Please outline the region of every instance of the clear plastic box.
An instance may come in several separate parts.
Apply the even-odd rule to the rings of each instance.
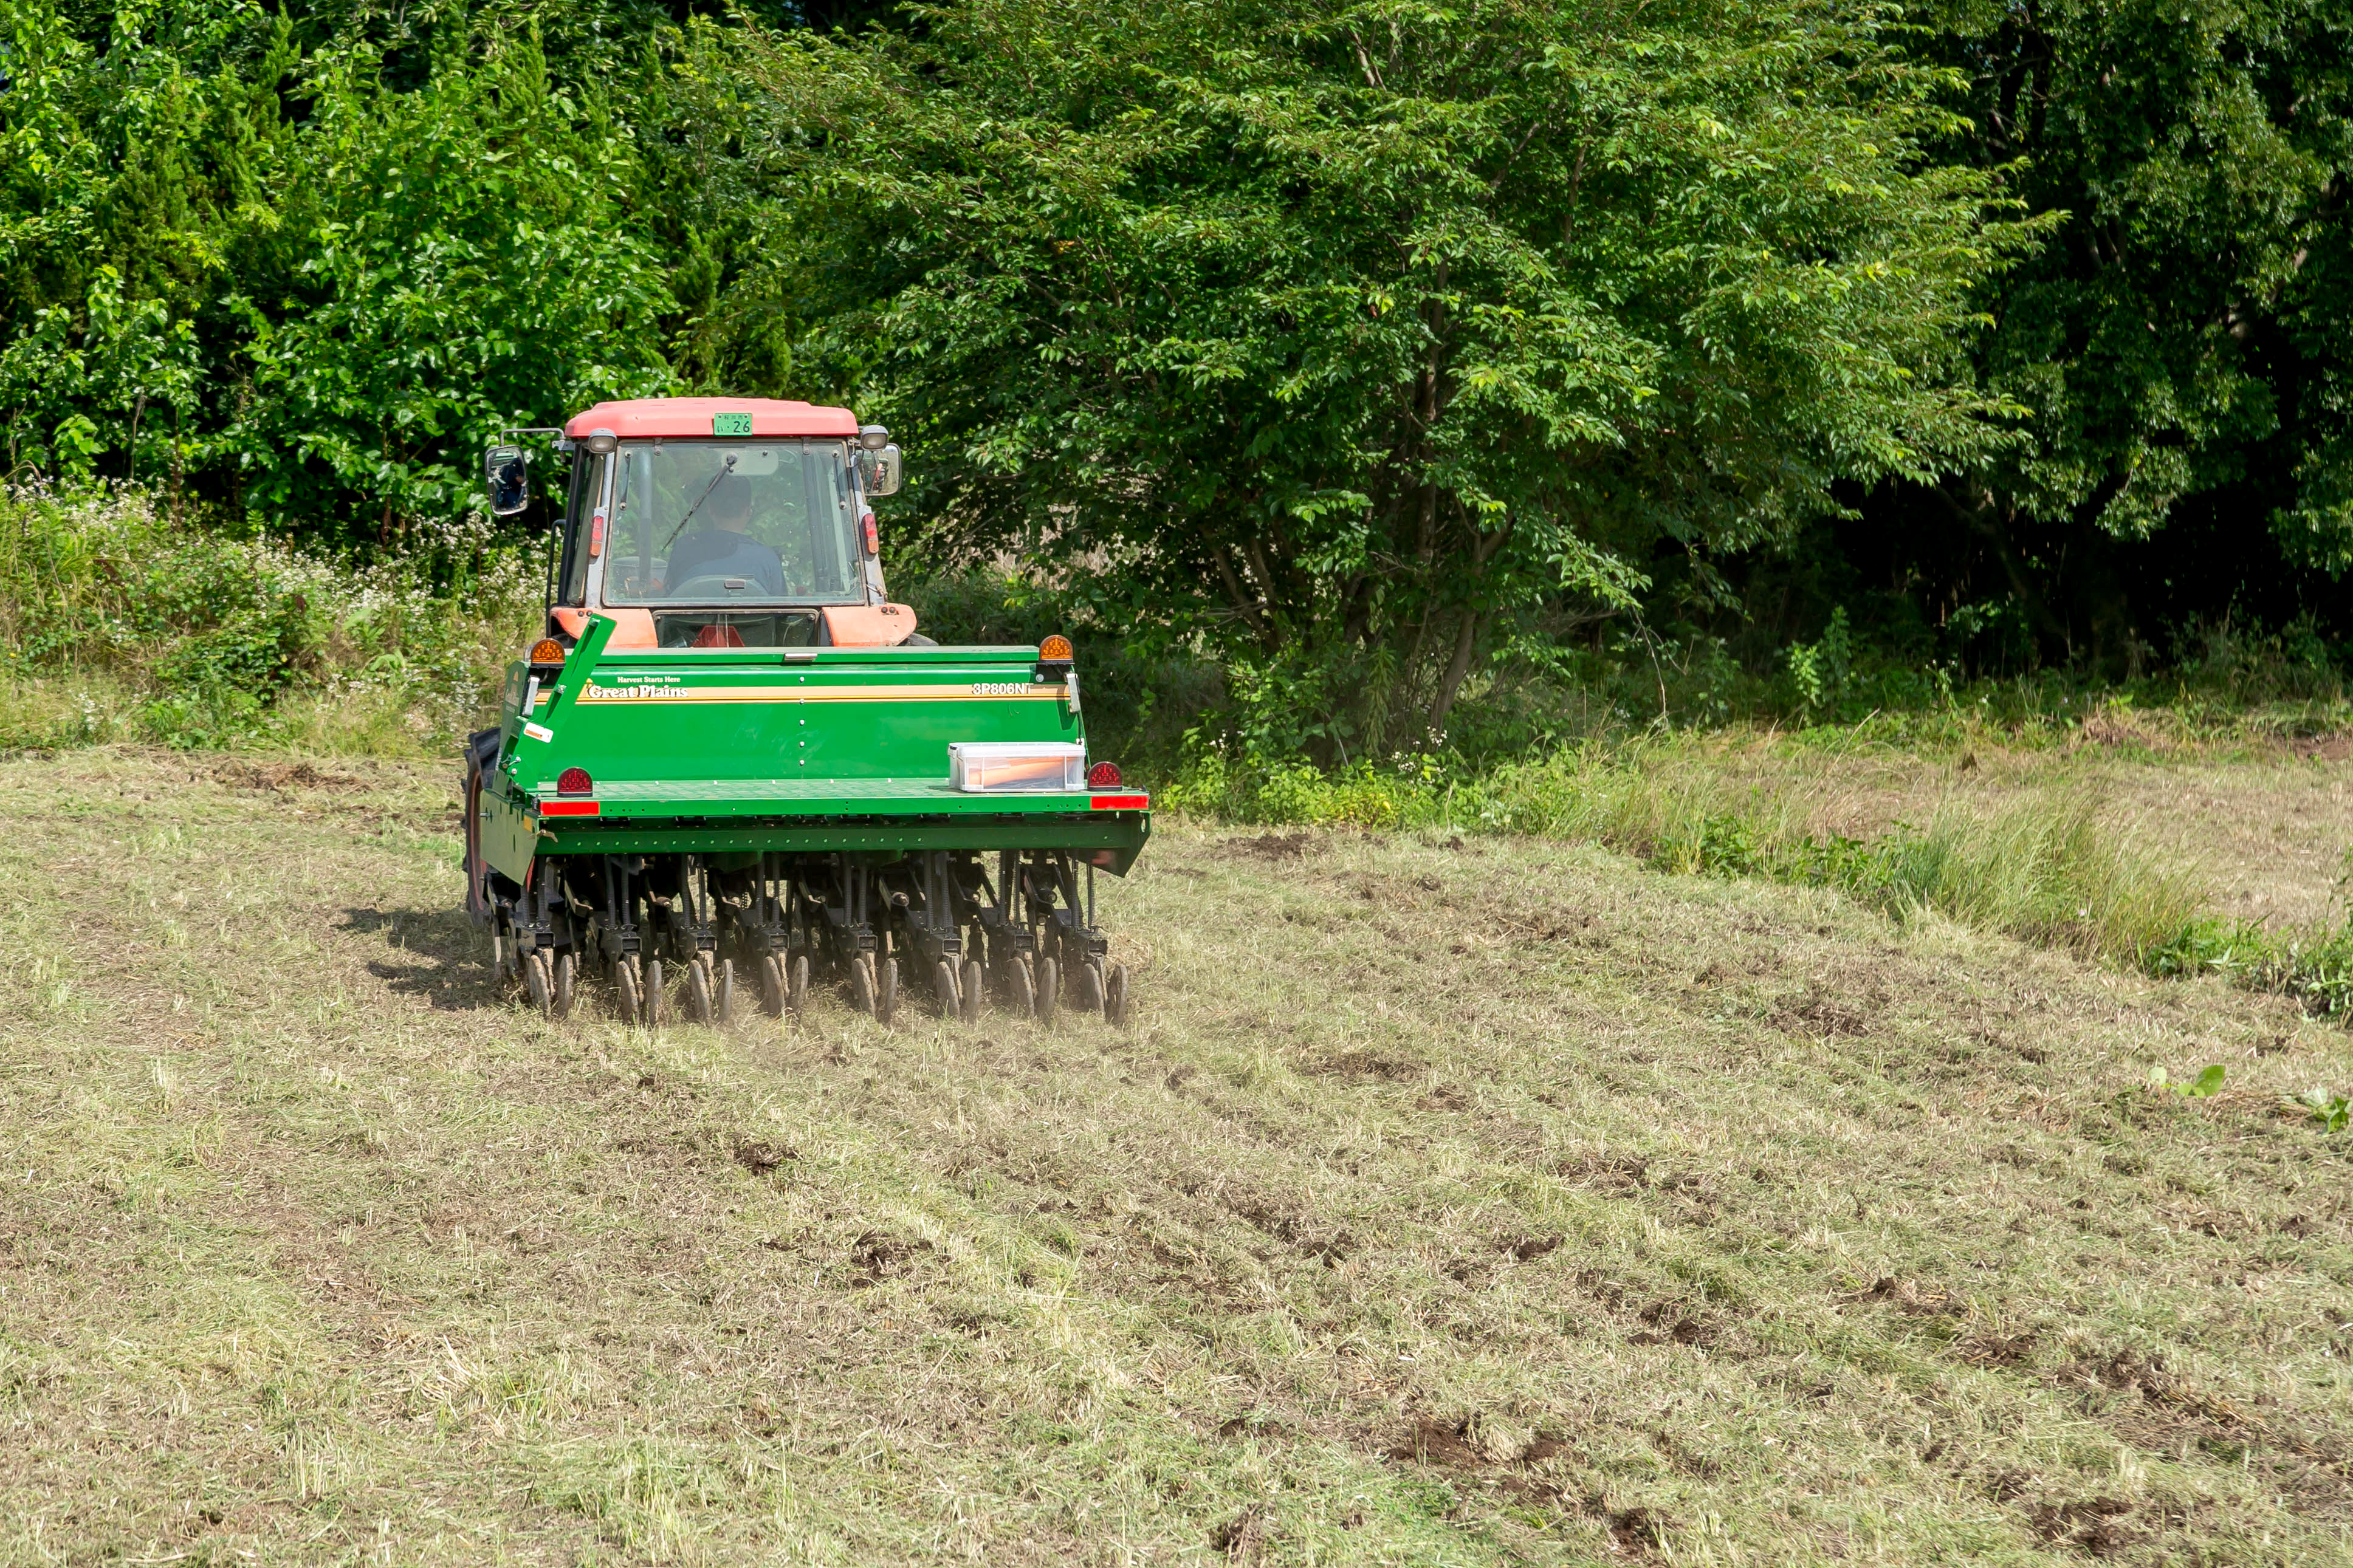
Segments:
[[[963,793],[1082,792],[1085,787],[1085,750],[1082,744],[1052,742],[951,742],[948,747],[951,786]]]

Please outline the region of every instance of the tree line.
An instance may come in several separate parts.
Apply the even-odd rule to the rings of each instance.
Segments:
[[[2132,665],[2177,621],[2248,611],[2347,635],[2337,577],[2353,560],[2353,21],[2334,0],[1954,0],[1929,10],[1867,0],[1476,0],[1476,4],[988,0],[893,5],[592,4],[0,0],[0,457],[16,483],[143,482],[185,517],[355,549],[387,548],[479,507],[478,452],[498,426],[549,424],[596,397],[694,390],[849,401],[901,436],[914,480],[894,510],[894,566],[915,575],[1016,562],[1071,615],[1220,659],[1234,691],[1282,691],[1287,745],[1373,753],[1423,744],[1496,671],[1556,671],[1601,626],[1653,638],[1747,626],[1807,637],[1849,609],[1958,660]]]

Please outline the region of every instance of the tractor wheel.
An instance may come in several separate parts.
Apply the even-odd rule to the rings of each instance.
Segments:
[[[943,1018],[955,1016],[961,1009],[955,968],[949,961],[942,960],[935,964],[933,980],[935,999]]]
[[[861,954],[853,959],[850,968],[850,978],[854,1007],[858,1011],[870,1016],[877,1014],[877,999],[873,962],[869,956]]]
[[[733,959],[720,959],[715,966],[712,1003],[716,1023],[725,1024],[731,1017],[734,985],[734,973]]]
[[[809,979],[809,963],[806,954],[796,954],[791,958],[786,972],[786,1001],[792,1014],[797,1017],[803,1013],[807,1005]]]
[[[642,983],[642,1017],[648,1027],[659,1027],[666,1020],[666,999],[664,995],[664,967],[659,958],[648,958],[643,962]]]
[[[634,1026],[638,1023],[642,1011],[641,989],[636,967],[626,957],[617,958],[613,965],[613,978],[617,996],[621,1019],[625,1026]]]
[[[1075,972],[1076,992],[1073,1004],[1083,1013],[1099,1013],[1103,1009],[1104,998],[1103,974],[1098,963],[1092,961],[1080,964]]]
[[[763,1009],[773,1016],[781,1016],[786,1006],[783,963],[779,955],[773,953],[761,955],[760,965]]]
[[[525,984],[534,1007],[543,1017],[553,1016],[554,988],[546,954],[535,950],[522,959]]]
[[[967,1023],[978,1020],[984,1001],[984,978],[982,967],[976,959],[967,958],[963,964],[959,984],[962,1018]]]
[[[1051,1024],[1060,999],[1060,967],[1055,958],[1044,955],[1038,960],[1035,1001],[1035,1016],[1039,1024]]]
[[[557,955],[554,963],[553,973],[554,983],[552,1016],[559,1020],[568,1019],[575,996],[577,961],[574,952],[567,951]]]
[[[1004,966],[1002,991],[1008,1006],[1018,1017],[1028,1018],[1034,1015],[1036,1004],[1036,994],[1028,963],[1016,957]]]
[[[1105,973],[1103,983],[1103,1004],[1106,1021],[1115,1026],[1124,1025],[1128,1017],[1128,974],[1124,963],[1112,963]]]
[[[878,1022],[888,1025],[894,1015],[899,985],[899,969],[895,957],[883,956],[877,961],[875,994],[876,1002],[875,1016]]]
[[[688,963],[686,969],[689,1012],[693,1022],[707,1026],[713,1022],[713,1006],[712,989],[706,966],[700,960]]]

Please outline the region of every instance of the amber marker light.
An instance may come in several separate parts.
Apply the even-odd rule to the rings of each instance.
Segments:
[[[1070,638],[1060,634],[1051,634],[1042,640],[1039,647],[1039,661],[1046,663],[1068,663],[1073,659],[1073,649]]]
[[[554,637],[543,637],[534,643],[530,651],[528,662],[535,667],[549,666],[561,667],[566,659],[567,651],[563,644]]]

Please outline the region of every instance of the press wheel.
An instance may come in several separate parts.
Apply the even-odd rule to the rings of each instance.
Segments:
[[[667,1011],[664,994],[664,967],[659,958],[649,958],[643,962],[641,1014],[644,1021],[649,1027],[659,1027],[665,1020]]]
[[[942,960],[935,963],[933,981],[935,996],[943,1017],[954,1016],[961,1011],[958,983],[955,967],[947,960]]]
[[[1026,1018],[1035,1014],[1036,994],[1028,963],[1019,958],[1014,958],[1004,964],[1003,991],[1008,1006],[1018,1016]]]
[[[572,952],[566,951],[557,955],[553,965],[553,1002],[552,1016],[558,1020],[567,1019],[574,1005],[576,986],[577,959]]]
[[[714,1013],[712,988],[706,965],[699,960],[686,965],[688,1002],[690,1015],[694,1022],[707,1026],[713,1022]]]
[[[636,966],[625,957],[615,962],[613,977],[618,1000],[621,1018],[625,1025],[633,1026],[639,1022],[642,1012],[642,994]]]
[[[522,958],[523,978],[533,1005],[544,1016],[552,1016],[554,1005],[554,986],[546,955],[543,952],[535,950]]]
[[[1112,963],[1103,977],[1103,1005],[1106,1021],[1115,1026],[1125,1024],[1128,1015],[1128,974],[1124,963]]]
[[[771,1016],[781,1016],[787,1005],[783,959],[777,954],[772,952],[760,955],[760,971],[763,1007]]]
[[[1040,1024],[1050,1024],[1056,1013],[1060,996],[1060,967],[1056,959],[1050,956],[1042,956],[1038,960],[1035,1001],[1035,1016]]]
[[[877,961],[876,1005],[875,1015],[879,1022],[888,1024],[894,1014],[899,984],[899,970],[895,957],[883,956]]]
[[[712,1005],[715,1021],[723,1025],[731,1017],[734,984],[733,959],[720,959],[712,971]]]
[[[786,972],[786,1001],[790,1010],[797,1016],[806,1009],[809,980],[809,961],[806,954],[796,954],[791,958]]]
[[[1082,1012],[1100,1013],[1104,1005],[1103,974],[1097,963],[1090,961],[1080,964],[1075,974],[1076,994],[1073,1004]]]
[[[878,1014],[878,997],[872,957],[861,953],[853,959],[850,968],[850,978],[853,1004],[857,1011],[871,1016]]]

